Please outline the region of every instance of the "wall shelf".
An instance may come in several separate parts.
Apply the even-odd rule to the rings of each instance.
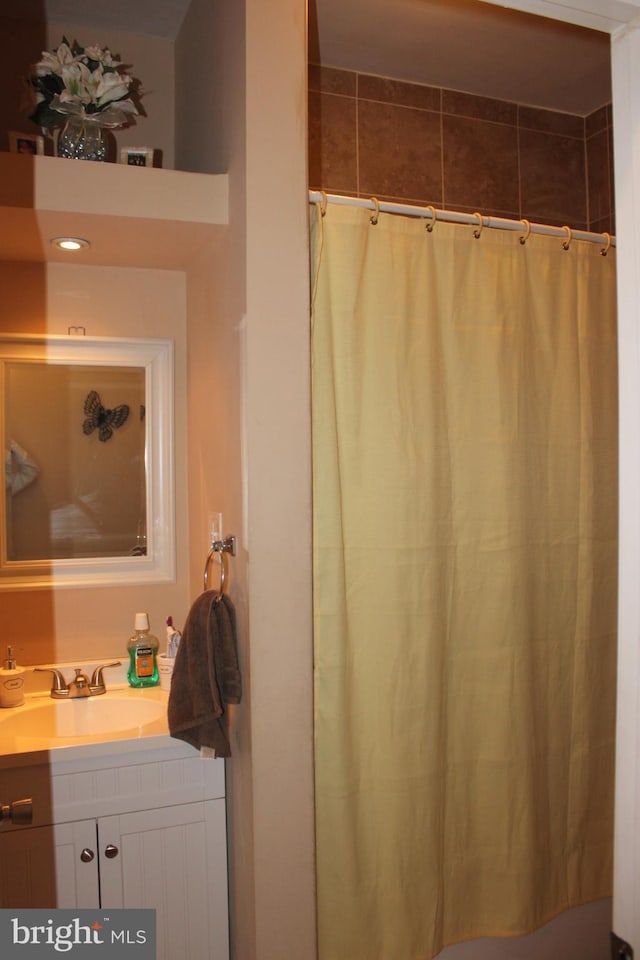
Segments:
[[[228,176],[131,167],[121,164],[86,162],[57,158],[0,153],[0,261],[60,262],[91,265],[140,267],[183,270],[200,250],[214,239],[228,223]],[[50,245],[50,238],[61,235],[81,236],[91,241],[91,248],[76,255],[73,260]]]

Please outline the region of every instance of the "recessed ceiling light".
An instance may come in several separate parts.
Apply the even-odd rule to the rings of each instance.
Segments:
[[[85,239],[73,237],[56,237],[51,240],[52,244],[60,249],[67,251],[76,251],[80,249],[90,247],[90,242]]]

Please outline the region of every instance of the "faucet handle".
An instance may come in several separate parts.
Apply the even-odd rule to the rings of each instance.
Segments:
[[[101,665],[95,668],[92,677],[90,685],[91,693],[95,695],[101,694],[106,692],[106,688],[102,672],[104,669],[112,667],[121,666],[121,661],[116,661],[111,663]]]
[[[36,667],[33,672],[49,672],[53,674],[52,684],[51,688],[50,695],[55,698],[67,697],[69,692],[68,686],[64,676],[60,670],[56,668],[42,668]]]

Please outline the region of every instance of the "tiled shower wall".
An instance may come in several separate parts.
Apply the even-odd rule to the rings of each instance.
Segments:
[[[607,105],[585,118],[439,88],[313,65],[309,69],[309,187],[332,193],[369,197],[503,217],[614,234],[613,168],[611,107]]]

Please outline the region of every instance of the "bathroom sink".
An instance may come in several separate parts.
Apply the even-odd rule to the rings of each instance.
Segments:
[[[22,743],[37,741],[39,747],[112,739],[144,736],[148,734],[166,732],[167,697],[159,691],[114,691],[100,696],[62,700],[38,697],[27,701],[22,707],[0,711],[0,740],[10,738]]]

